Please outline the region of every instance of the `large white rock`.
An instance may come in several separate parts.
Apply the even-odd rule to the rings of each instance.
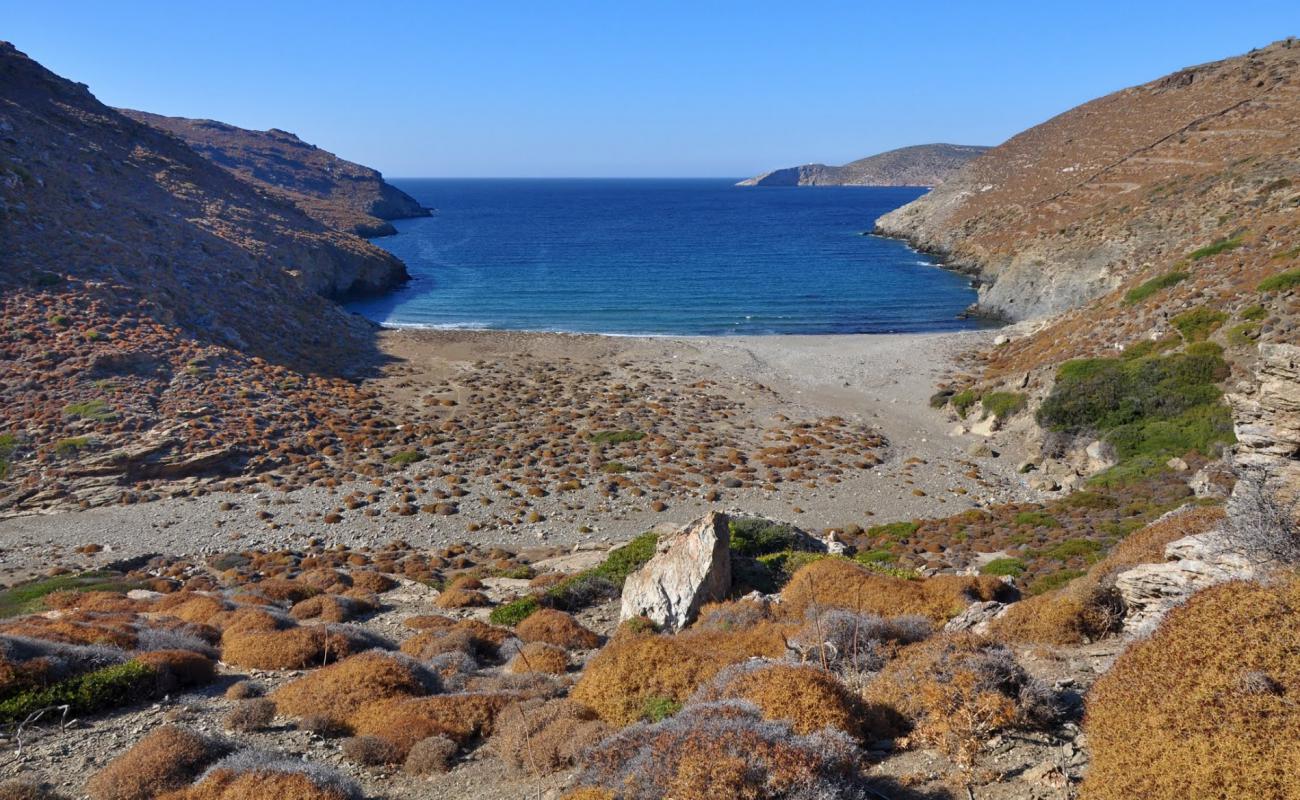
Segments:
[[[660,538],[657,553],[640,569],[629,576],[624,584],[620,620],[643,615],[667,630],[677,631],[693,621],[703,603],[725,599],[730,591],[731,571],[729,544],[729,518],[724,513],[711,512],[676,532]]]
[[[1166,563],[1142,564],[1120,573],[1115,578],[1115,587],[1123,601],[1125,609],[1124,627],[1127,631],[1140,633],[1151,628],[1171,609],[1196,592],[1222,582],[1253,578],[1256,573],[1255,566],[1243,556],[1228,549],[1220,532],[1213,531],[1181,538],[1167,545],[1165,549]]]

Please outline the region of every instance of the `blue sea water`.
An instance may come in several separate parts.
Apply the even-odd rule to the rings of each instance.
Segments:
[[[397,235],[374,240],[405,261],[414,280],[393,294],[349,303],[349,308],[383,324],[405,326],[664,335],[880,333],[959,330],[980,325],[958,315],[977,298],[967,278],[935,267],[931,259],[894,240],[860,235],[881,215],[923,194],[920,188],[808,187],[740,188],[722,179],[510,180],[406,179],[392,182],[438,213],[431,217],[396,221]]]

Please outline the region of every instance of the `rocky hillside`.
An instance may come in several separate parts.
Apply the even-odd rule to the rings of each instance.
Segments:
[[[177,136],[200,154],[240,177],[292,202],[321,224],[363,236],[381,236],[396,233],[389,220],[429,215],[429,211],[408,195],[385,181],[379,171],[342,159],[283,130],[253,131],[216,121],[162,116],[134,110],[121,110],[129,117]]]
[[[373,326],[322,296],[384,290],[406,278],[402,263],[361,238],[326,227],[283,199],[270,195],[202,158],[178,139],[129,118],[98,102],[85,86],[54,75],[7,43],[0,43],[0,306],[0,508],[37,505],[65,496],[92,505],[134,495],[118,483],[235,470],[248,460],[283,464],[310,434],[322,446],[355,418],[356,387],[336,375],[366,368],[376,360]]]
[[[982,146],[943,144],[927,144],[900,148],[857,160],[842,166],[812,164],[776,170],[739,182],[738,186],[804,186],[827,185],[879,186],[937,186],[972,160],[977,158],[990,148]]]
[[[954,267],[974,273],[984,280],[980,303],[985,309],[1017,320],[1073,309],[1088,301],[1170,271],[1189,272],[1187,288],[1214,285],[1228,294],[1253,286],[1276,266],[1295,234],[1297,157],[1300,152],[1300,46],[1289,39],[1239,57],[1194,67],[1084,104],[1022,133],[972,163],[932,193],[878,220],[879,232],[908,239],[918,247],[945,255]],[[1235,244],[1214,254],[1199,250],[1221,241]]]

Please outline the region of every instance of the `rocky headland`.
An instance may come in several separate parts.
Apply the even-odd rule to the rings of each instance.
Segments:
[[[839,166],[812,164],[774,170],[739,182],[737,186],[920,186],[933,187],[942,183],[972,160],[978,158],[990,148],[984,146],[943,144],[927,144],[904,147],[867,157]]]

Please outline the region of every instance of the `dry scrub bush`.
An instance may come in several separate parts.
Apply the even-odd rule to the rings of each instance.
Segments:
[[[686,638],[654,634],[620,634],[590,660],[570,695],[574,700],[593,709],[604,721],[617,726],[625,726],[642,718],[647,701],[660,698],[679,704],[683,703],[697,687],[714,676],[726,664],[706,649],[688,643]]]
[[[426,630],[436,630],[454,627],[458,621],[453,618],[441,615],[414,615],[403,620],[403,625],[410,629],[419,631]]]
[[[893,732],[900,734],[910,727],[915,740],[937,746],[961,763],[969,764],[988,737],[997,731],[1014,727],[1037,728],[1054,721],[1060,712],[1049,689],[1028,676],[1007,647],[969,633],[944,634],[903,648],[867,688],[864,698],[892,716]]]
[[[598,792],[587,796],[632,800],[651,800],[668,797],[678,800],[714,800],[718,798],[742,798],[746,800],[778,800],[800,798],[832,798],[854,800],[867,797],[855,765],[861,754],[847,736],[827,730],[800,736],[784,723],[763,720],[755,707],[742,702],[730,701],[691,707],[660,723],[634,725],[611,737],[584,755],[585,768],[576,781],[582,788]]]
[[[445,653],[461,652],[480,660],[492,660],[498,657],[500,648],[512,635],[508,629],[493,627],[472,618],[458,621],[453,627],[425,628],[401,643],[401,651],[417,659],[426,660]]]
[[[512,694],[467,692],[416,698],[395,698],[370,704],[359,710],[353,717],[353,729],[358,736],[377,736],[392,744],[399,759],[404,759],[416,742],[434,735],[444,736],[462,746],[477,736],[490,734],[497,716],[502,707],[519,698]]]
[[[457,744],[444,736],[436,735],[417,741],[411,748],[403,764],[404,771],[410,775],[425,776],[448,772],[459,749]]]
[[[1089,800],[1169,800],[1198,797],[1300,799],[1300,704],[1300,578],[1292,576],[1273,585],[1230,582],[1200,592],[1169,614],[1150,637],[1132,644],[1088,694],[1085,721],[1093,759],[1081,794]]]
[[[929,619],[921,616],[905,616],[888,619],[872,614],[862,614],[839,608],[820,609],[810,608],[805,622],[788,640],[789,645],[805,662],[826,667],[842,674],[857,674],[879,671],[901,646],[923,640],[932,634],[933,627]]]
[[[520,647],[507,665],[507,670],[512,673],[539,672],[558,675],[566,674],[568,667],[568,656],[563,648],[542,642],[531,642]]]
[[[453,609],[472,607],[482,607],[491,605],[489,598],[483,592],[453,586],[448,588],[439,594],[433,604],[440,608]]]
[[[296,620],[314,619],[330,622],[347,622],[362,614],[372,611],[373,607],[363,601],[331,594],[320,594],[297,603],[292,606],[289,613]]]
[[[525,642],[542,642],[568,649],[592,649],[600,645],[600,636],[579,623],[570,614],[554,609],[542,608],[532,614],[519,623],[515,629],[516,635]]]
[[[254,698],[239,701],[223,718],[223,726],[226,730],[247,732],[261,730],[269,726],[273,721],[276,714],[276,706],[274,702],[265,698]]]
[[[226,699],[235,700],[239,700],[260,697],[264,694],[264,689],[259,683],[249,680],[241,680],[228,687],[225,693]]]
[[[163,793],[184,787],[192,781],[204,767],[225,755],[230,749],[226,744],[183,727],[168,725],[156,729],[91,777],[86,787],[87,794],[94,800],[149,800]]]
[[[41,639],[68,644],[107,646],[133,650],[138,644],[138,633],[135,615],[131,613],[108,613],[73,611],[54,619],[41,616],[26,616],[0,625],[0,635]]]
[[[294,580],[289,580],[277,578],[268,578],[244,587],[259,595],[276,603],[294,604],[317,594],[319,590],[309,584]]]
[[[1057,644],[1075,644],[1099,639],[1115,631],[1122,619],[1122,604],[1114,588],[1114,576],[1139,564],[1163,562],[1165,546],[1178,539],[1208,531],[1224,519],[1224,511],[1216,506],[1177,510],[1131,534],[1119,543],[1085,575],[1057,590],[1023,600],[1010,606],[1003,615],[994,620],[990,628],[991,635],[1009,641]]]
[[[83,673],[122,663],[127,660],[127,655],[120,649],[111,647],[76,645],[53,641],[14,636],[0,636],[0,697],[7,697],[25,690],[40,688]]]
[[[68,610],[78,609],[85,611],[110,612],[136,612],[148,608],[150,602],[133,600],[118,592],[110,591],[95,591],[59,590],[46,595],[43,599],[45,606],[51,609]]]
[[[355,783],[330,769],[314,763],[254,750],[243,750],[225,758],[208,769],[198,782],[186,789],[161,796],[160,800],[265,800],[269,798],[301,800],[361,800],[362,793]]]
[[[152,607],[152,611],[166,614],[193,623],[208,623],[216,616],[228,610],[228,604],[218,597],[186,591],[181,591],[159,598]]]
[[[389,576],[372,570],[359,570],[351,573],[352,587],[370,594],[382,594],[397,587],[398,582]]]
[[[567,699],[535,699],[513,704],[500,713],[489,747],[506,763],[517,770],[535,774],[549,774],[577,765],[581,754],[609,734],[609,727],[597,718],[591,709]]]
[[[22,778],[18,778],[0,782],[0,800],[64,800],[64,796],[56,792],[53,788],[32,779]]]
[[[342,742],[341,749],[345,759],[364,766],[379,766],[395,764],[402,762],[402,756],[393,744],[386,740],[375,736],[354,736],[346,739]]]
[[[1256,468],[1247,471],[1237,483],[1230,501],[1232,512],[1223,532],[1230,547],[1258,563],[1274,563],[1288,565],[1300,564],[1300,494],[1289,485],[1294,479],[1267,469]]]
[[[820,609],[831,607],[883,616],[922,615],[940,625],[962,611],[972,602],[1009,599],[1010,588],[993,576],[937,575],[927,579],[911,580],[879,574],[846,559],[824,558],[806,565],[797,570],[781,593],[780,613],[787,617],[802,618],[811,606]]]
[[[616,800],[616,796],[611,790],[588,787],[579,787],[568,792],[562,796],[561,800]]]
[[[134,660],[154,668],[157,677],[159,693],[168,693],[180,688],[209,684],[215,677],[215,665],[212,660],[198,653],[186,650],[160,650],[138,653]]]
[[[830,727],[859,740],[867,736],[877,738],[888,735],[888,728],[870,715],[865,704],[830,673],[817,667],[759,661],[749,661],[726,668],[691,696],[690,705],[728,699],[746,700],[759,709],[764,719],[785,721],[797,734],[807,734]]]
[[[357,629],[328,625],[314,625],[269,631],[227,631],[222,638],[222,660],[234,666],[258,669],[301,669],[321,666],[383,643]]]
[[[421,696],[438,690],[439,682],[432,673],[410,658],[397,654],[372,651],[352,656],[281,686],[271,696],[282,715],[300,717],[326,717],[345,725],[359,709],[368,704],[395,697]]]

